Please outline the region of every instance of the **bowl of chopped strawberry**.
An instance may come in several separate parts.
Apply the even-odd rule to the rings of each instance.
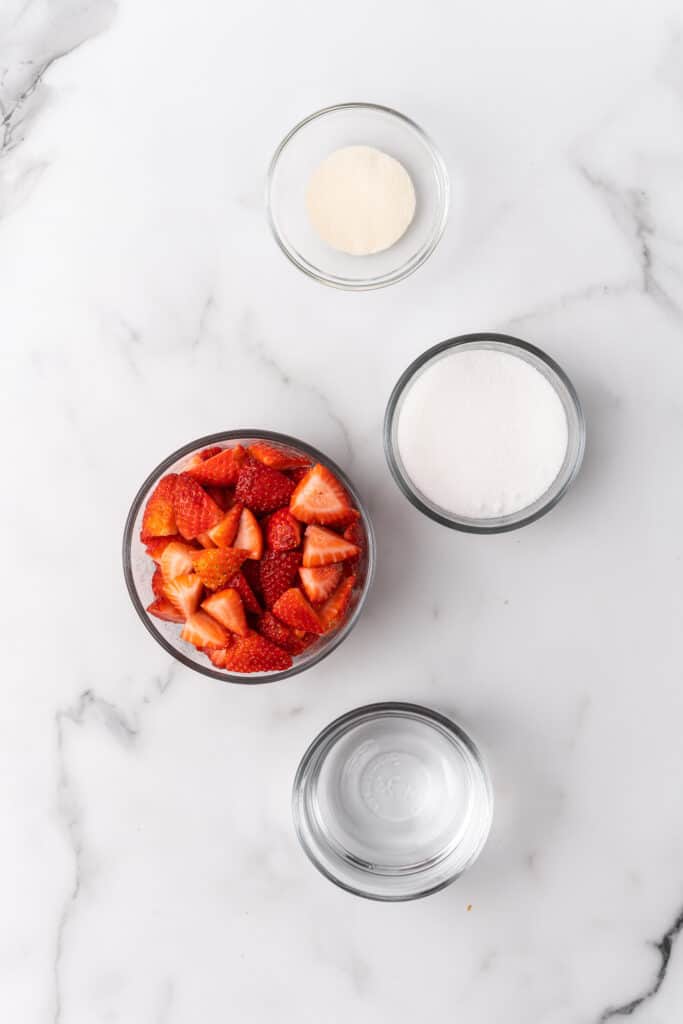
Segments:
[[[375,544],[370,519],[351,482],[333,462],[311,446],[288,436],[265,431],[230,431],[201,438],[170,455],[150,474],[134,499],[124,530],[123,553],[124,576],[132,602],[144,625],[166,651],[187,666],[211,677],[236,682],[269,682],[291,676],[319,662],[346,638],[360,615],[374,572]]]

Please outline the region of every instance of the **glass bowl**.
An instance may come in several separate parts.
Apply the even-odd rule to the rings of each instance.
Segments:
[[[428,349],[408,366],[394,387],[387,406],[384,423],[384,449],[391,473],[402,492],[415,507],[435,521],[448,527],[469,533],[490,534],[506,532],[534,522],[553,508],[565,494],[576,477],[582,462],[585,446],[585,422],[578,395],[566,374],[547,354],[532,345],[514,337],[493,333],[476,333],[450,339]],[[458,515],[434,503],[413,483],[402,462],[397,439],[398,424],[403,403],[412,383],[429,367],[455,349],[486,349],[506,352],[522,359],[538,370],[553,387],[561,401],[567,419],[568,441],[563,463],[549,488],[534,502],[513,513],[489,518],[470,518]]]
[[[273,156],[268,173],[266,196],[268,216],[275,240],[292,263],[309,276],[325,284],[343,289],[367,290],[393,284],[408,276],[424,263],[434,250],[445,228],[449,205],[449,180],[444,162],[433,143],[418,125],[395,110],[370,103],[346,103],[325,108],[304,119],[286,135]],[[356,256],[334,250],[319,238],[309,221],[306,209],[305,192],[312,173],[333,150],[350,145],[368,145],[382,150],[402,163],[413,181],[417,202],[415,215],[405,234],[391,247],[381,252],[365,256]]]
[[[447,886],[473,864],[484,846],[492,822],[493,798],[487,771],[477,747],[461,728],[444,716],[417,704],[378,703],[351,711],[329,724],[310,745],[297,770],[293,790],[293,816],[298,837],[307,856],[323,875],[340,887],[359,896],[384,901],[401,901],[421,897]]]
[[[125,582],[134,607],[145,627],[164,650],[187,667],[218,680],[252,685],[285,679],[316,665],[346,639],[360,616],[374,575],[376,546],[372,524],[366,508],[348,477],[332,460],[310,445],[290,436],[264,430],[245,429],[216,433],[191,442],[164,459],[145,480],[134,499],[125,524],[122,553]],[[295,450],[328,467],[347,490],[356,508],[361,512],[366,538],[366,551],[358,565],[359,586],[355,589],[345,621],[338,629],[322,636],[301,654],[296,656],[293,665],[287,670],[248,674],[232,673],[216,668],[203,654],[181,638],[179,625],[158,619],[147,612],[146,607],[154,598],[151,585],[155,564],[145,551],[145,547],[139,539],[144,509],[150,495],[161,477],[170,472],[181,472],[196,452],[213,445],[241,444],[246,447],[262,439]]]

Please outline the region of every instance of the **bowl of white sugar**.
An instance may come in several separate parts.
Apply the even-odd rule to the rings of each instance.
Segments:
[[[394,284],[411,274],[428,259],[441,238],[447,220],[449,204],[449,179],[443,159],[425,132],[413,121],[393,109],[370,103],[346,103],[322,109],[301,121],[283,138],[272,159],[268,174],[266,197],[268,215],[274,238],[288,259],[308,276],[324,284],[350,290],[366,290]]]
[[[471,533],[501,533],[533,522],[553,508],[567,491],[579,471],[585,447],[585,423],[578,395],[564,371],[545,353],[524,341],[501,334],[482,333],[462,336],[438,344],[421,355],[402,374],[393,391],[387,407],[384,430],[385,450],[390,470],[403,493],[420,511],[445,526]]]

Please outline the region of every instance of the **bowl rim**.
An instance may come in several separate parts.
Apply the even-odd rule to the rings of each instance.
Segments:
[[[417,122],[393,108],[380,104],[362,101],[350,101],[327,106],[312,113],[295,124],[287,133],[275,149],[268,168],[265,187],[265,200],[268,222],[275,241],[288,260],[308,277],[328,286],[347,291],[369,291],[398,283],[408,277],[423,265],[433,253],[442,237],[448,220],[450,205],[450,179],[445,161],[433,140]],[[397,270],[377,277],[358,280],[324,273],[306,260],[295,250],[287,244],[277,225],[273,211],[272,190],[275,173],[281,155],[298,132],[314,120],[347,109],[371,110],[395,117],[407,125],[418,135],[431,157],[442,199],[439,221],[428,243]]]
[[[514,336],[496,332],[477,332],[453,337],[432,346],[415,358],[402,373],[393,388],[386,406],[383,428],[384,453],[391,473],[399,488],[412,505],[429,518],[443,526],[462,532],[482,535],[506,533],[535,522],[554,508],[570,488],[577,476],[584,457],[586,441],[586,422],[578,394],[568,375],[554,359],[538,347]],[[527,515],[520,515],[524,510],[511,515],[520,517],[510,521],[499,521],[507,517],[498,517],[490,520],[491,526],[486,519],[474,520],[442,514],[425,503],[402,471],[394,448],[393,435],[394,421],[400,400],[413,378],[430,360],[448,350],[479,343],[484,347],[487,341],[526,353],[547,367],[565,388],[576,414],[578,427],[577,446],[574,461],[562,487],[542,505]]]
[[[184,445],[162,460],[146,478],[136,493],[126,518],[122,541],[122,560],[125,583],[134,608],[146,629],[165,651],[182,664],[196,672],[223,682],[252,686],[271,683],[290,678],[317,665],[343,642],[357,623],[364,606],[374,578],[376,563],[376,541],[373,524],[366,507],[347,475],[335,462],[313,446],[291,435],[260,429],[241,429],[211,433]],[[367,542],[367,570],[362,589],[352,613],[341,628],[331,635],[328,643],[306,663],[293,662],[291,668],[267,674],[244,674],[232,673],[196,663],[176,648],[159,632],[139,597],[133,576],[131,557],[135,522],[144,500],[151,488],[175,462],[199,449],[223,442],[236,441],[248,438],[267,440],[296,448],[329,468],[341,481],[350,494],[362,516]]]

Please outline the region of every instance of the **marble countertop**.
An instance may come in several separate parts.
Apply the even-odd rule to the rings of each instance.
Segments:
[[[0,1019],[15,1024],[348,1024],[447,1024],[590,1024],[629,1017],[641,1024],[672,1024],[683,1019],[683,700],[681,615],[683,611],[683,24],[677,3],[467,3],[426,0],[417,9],[385,0],[351,0],[343,5],[89,0],[6,0],[0,12],[0,301],[4,437],[4,697],[0,728],[0,906]],[[283,684],[258,688],[222,686],[173,663],[140,626],[123,585],[119,548],[125,514],[141,480],[166,454],[196,436],[247,424],[299,434],[343,465],[367,499],[379,537],[378,574],[367,608],[350,639],[320,666]],[[560,507],[530,528],[497,538],[457,535],[424,519],[401,497],[383,460],[380,423],[391,386],[408,361],[449,335],[488,329],[517,334],[551,353],[573,378],[586,410],[589,440],[583,473]],[[380,905],[347,896],[314,872],[297,845],[288,810],[292,774],[305,745],[331,718],[359,704],[382,699],[414,700],[442,709],[471,730],[488,756],[498,800],[492,837],[475,869],[442,893],[408,905]],[[352,295],[313,284],[286,261],[269,236],[262,203],[264,173],[275,144],[299,118],[328,103],[366,99],[399,108],[427,128],[444,153],[455,187],[454,213],[436,254],[411,279],[383,291]]]

